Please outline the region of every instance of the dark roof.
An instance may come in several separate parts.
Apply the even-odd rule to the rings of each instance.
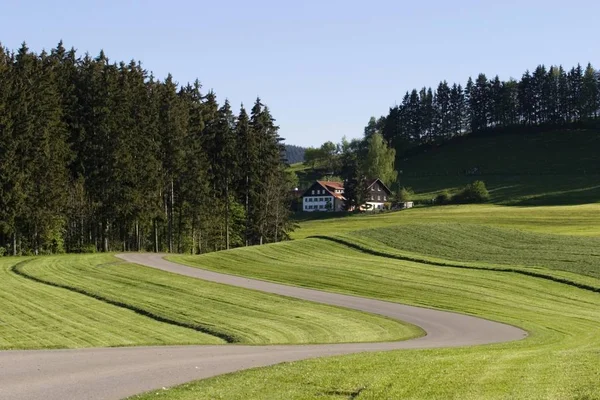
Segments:
[[[341,200],[345,200],[344,196],[340,193],[335,193],[335,190],[344,190],[344,185],[342,182],[330,181],[323,181],[317,180],[315,183],[319,185],[324,189],[331,195]],[[375,183],[379,182],[384,189],[388,195],[391,195],[391,191],[379,178],[368,181],[367,189],[370,189]],[[315,185],[313,183],[310,188],[303,193],[302,197],[311,195],[307,192]]]
[[[386,190],[388,195],[391,195],[392,193],[390,189],[378,178],[374,179],[368,181],[371,182],[368,184],[367,189],[370,189],[375,183],[379,182],[382,187]]]

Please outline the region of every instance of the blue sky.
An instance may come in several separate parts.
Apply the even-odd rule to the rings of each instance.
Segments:
[[[569,66],[590,62],[600,68],[599,1],[580,0],[576,2],[527,0],[479,1],[462,0],[417,2],[394,1],[312,0],[290,2],[269,0],[239,1],[199,1],[187,0],[153,1],[110,0],[100,1],[29,1],[3,0],[0,10],[0,43],[14,50],[25,40],[32,50],[51,49],[61,39],[70,47],[95,55],[103,48],[111,60],[139,60],[160,79],[170,71],[181,84],[198,77],[206,90],[213,88],[221,101],[226,97],[238,108],[243,101],[249,109],[258,94],[269,105],[288,144],[318,145],[327,140],[338,141],[342,136],[359,137],[370,116],[385,114],[390,106],[400,101],[405,91],[414,87],[435,86],[442,79],[464,83],[468,77],[483,72],[490,76],[497,74],[502,78],[517,77],[541,63]]]

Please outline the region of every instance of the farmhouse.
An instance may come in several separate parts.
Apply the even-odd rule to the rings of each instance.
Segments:
[[[302,211],[308,212],[321,211],[343,211],[345,199],[344,194],[344,186],[342,182],[324,181],[317,181],[306,190],[302,196]],[[371,180],[366,188],[368,193],[366,203],[359,208],[362,210],[372,210],[383,209],[386,202],[388,202],[391,192],[380,179]]]
[[[391,201],[390,197],[392,193],[388,187],[379,179],[374,179],[376,180],[371,181],[367,188],[368,192],[366,204],[361,206],[361,209],[366,210],[372,210],[383,209],[386,202]]]
[[[321,211],[342,211],[343,209],[345,199],[343,195],[344,191],[343,183],[330,181],[317,181],[302,195],[302,210],[306,212]]]

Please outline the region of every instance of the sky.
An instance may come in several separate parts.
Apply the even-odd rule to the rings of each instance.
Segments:
[[[181,85],[199,78],[205,92],[213,88],[221,102],[227,97],[237,110],[243,102],[249,110],[258,95],[268,105],[287,143],[305,146],[317,146],[328,140],[339,142],[342,137],[360,137],[370,117],[386,114],[390,106],[400,102],[406,91],[425,86],[435,87],[442,80],[464,84],[468,78],[482,72],[491,77],[497,74],[502,79],[519,78],[526,69],[534,69],[538,64],[571,66],[590,62],[600,68],[600,33],[598,29],[600,1],[510,0],[460,0],[400,1],[308,0],[291,2],[282,0],[227,1],[181,0],[159,1],[150,0],[44,1],[0,0],[0,44],[15,51],[24,40],[33,51],[50,50],[62,39],[68,48],[73,47],[82,55],[87,52],[96,56],[102,48],[112,61],[138,60],[161,80],[170,72]]]

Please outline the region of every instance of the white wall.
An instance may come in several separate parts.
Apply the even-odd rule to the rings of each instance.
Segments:
[[[334,200],[333,196],[307,196],[303,198],[303,211],[311,212],[316,211],[328,211],[326,206],[329,201],[331,205],[331,210],[333,210],[334,204]]]

